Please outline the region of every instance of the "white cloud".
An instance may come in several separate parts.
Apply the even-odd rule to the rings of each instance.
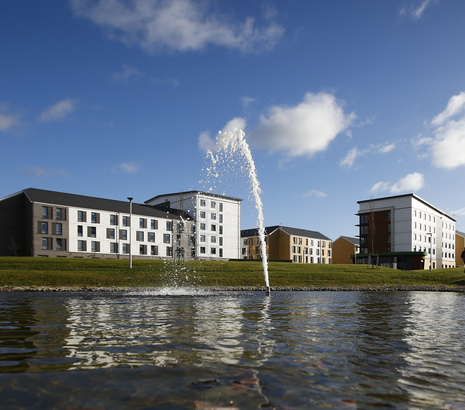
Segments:
[[[449,212],[451,215],[458,216],[465,216],[465,207],[461,208],[460,209]]]
[[[14,114],[10,113],[7,104],[1,103],[0,104],[0,131],[7,131],[15,126],[19,125],[20,123],[19,119],[20,115],[16,113]]]
[[[423,15],[426,9],[434,3],[434,0],[419,0],[421,1],[416,1],[410,6],[405,7],[401,8],[400,13],[402,15],[408,15],[415,19],[420,19]]]
[[[326,193],[319,190],[316,190],[314,189],[309,192],[303,195],[303,197],[311,197],[322,198],[327,196],[327,194]]]
[[[126,173],[131,174],[135,173],[139,171],[139,169],[138,165],[133,162],[126,162],[119,165],[119,169]]]
[[[460,94],[452,96],[449,101],[444,111],[439,114],[433,118],[434,119],[430,122],[434,125],[441,125],[448,120],[454,116],[465,110],[465,92],[461,92]]]
[[[22,172],[26,175],[29,175],[35,177],[39,177],[44,176],[46,172],[44,168],[40,167],[28,167]]]
[[[243,52],[250,52],[268,50],[274,47],[278,40],[282,37],[284,30],[282,26],[271,21],[266,26],[258,27],[253,18],[247,18],[241,23],[233,22],[226,16],[220,15],[208,7],[208,2],[195,2],[191,0],[161,1],[134,0],[130,2],[119,0],[71,0],[71,6],[75,15],[89,19],[95,24],[102,27],[110,38],[118,40],[129,46],[137,46],[151,54],[162,51],[196,51],[201,50],[208,46],[216,46],[239,50]]]
[[[354,165],[356,158],[363,154],[361,153],[363,152],[359,151],[356,147],[353,147],[353,148],[349,150],[345,158],[343,158],[340,162],[340,166],[346,166],[350,168]]]
[[[405,192],[414,192],[419,190],[423,188],[425,183],[424,175],[415,171],[414,173],[406,175],[406,176],[398,180],[396,183],[392,184],[385,182],[381,181],[374,184],[370,190],[371,193],[373,193],[385,191],[389,191],[394,194]]]
[[[122,65],[122,71],[113,73],[112,78],[112,80],[125,82],[135,77],[144,77],[145,75],[144,73],[135,67],[126,65]]]
[[[431,125],[435,126],[430,137],[421,135],[412,139],[412,144],[418,149],[425,145],[429,150],[428,152],[432,159],[432,164],[439,168],[453,169],[460,166],[465,166],[465,91],[451,97],[445,109],[433,118]]]
[[[339,134],[347,129],[356,117],[355,114],[345,114],[341,103],[337,101],[334,95],[322,92],[317,94],[307,93],[301,103],[293,107],[281,106],[272,106],[268,117],[261,116],[260,123],[249,135],[248,140],[259,147],[273,151],[280,151],[291,157],[304,155],[311,156],[318,152],[326,150],[331,142]]]
[[[395,149],[396,145],[395,143],[390,143],[392,144],[388,144],[381,146],[378,151],[378,152],[382,154],[388,153],[394,149]]]
[[[59,102],[43,111],[40,115],[40,120],[43,122],[60,120],[66,117],[67,115],[76,110],[76,106],[77,100],[72,99],[68,98]]]
[[[243,108],[245,108],[249,106],[251,104],[255,102],[255,99],[251,97],[247,96],[245,96],[241,98],[241,100]]]

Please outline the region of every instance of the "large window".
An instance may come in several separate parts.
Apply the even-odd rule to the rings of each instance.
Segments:
[[[86,212],[84,211],[79,210],[78,213],[78,222],[86,222]]]
[[[139,218],[139,227],[142,229],[147,228],[147,219],[145,218]]]
[[[65,214],[65,210],[62,208],[56,208],[56,220],[65,220],[66,218]]]
[[[110,217],[110,225],[117,225],[118,223],[118,216],[114,214],[111,214]]]
[[[110,245],[110,253],[117,253],[118,251],[118,243],[111,242]]]
[[[38,233],[47,234],[48,234],[48,223],[46,222],[42,222],[40,225],[40,232]]]
[[[172,243],[171,242],[171,235],[169,234],[164,234],[163,237],[163,243],[168,244]]]
[[[82,240],[78,240],[78,251],[85,251],[87,250],[86,241]]]
[[[152,219],[151,222],[151,229],[153,230],[157,230],[158,228],[158,220]]]
[[[91,223],[95,224],[100,223],[100,214],[95,212],[92,212],[91,215]]]
[[[123,220],[122,222],[123,226],[127,227],[130,226],[130,217],[128,216],[123,216]]]
[[[45,250],[52,250],[52,238],[43,237],[42,240],[42,249]]]
[[[66,240],[62,238],[56,238],[56,250],[59,251],[65,251],[66,249]]]

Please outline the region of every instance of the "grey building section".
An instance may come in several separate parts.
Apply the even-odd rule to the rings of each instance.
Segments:
[[[70,244],[70,210],[85,209],[96,210],[95,215],[105,211],[117,214],[129,214],[129,202],[30,188],[0,199],[0,256],[48,256],[53,257],[78,256],[69,252]],[[184,249],[188,248],[191,240],[189,233],[191,229],[192,218],[181,210],[133,203],[132,210],[133,216],[161,219],[171,221],[172,229],[172,235],[170,239],[173,250],[173,257],[184,257]],[[99,253],[99,248],[94,249],[83,249],[79,256],[93,256],[97,254],[101,257],[119,257],[123,252],[117,251],[112,254]],[[135,254],[136,258],[142,256]],[[47,242],[50,241],[50,247]]]

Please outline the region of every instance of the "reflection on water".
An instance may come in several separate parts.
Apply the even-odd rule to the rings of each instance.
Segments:
[[[0,397],[4,408],[44,407],[151,408],[203,408],[222,407],[252,408],[266,405],[273,408],[335,407],[370,408],[376,406],[403,408],[465,408],[465,343],[464,295],[456,293],[400,292],[275,292],[268,298],[261,292],[185,292],[170,295],[166,292],[114,293],[0,293]]]

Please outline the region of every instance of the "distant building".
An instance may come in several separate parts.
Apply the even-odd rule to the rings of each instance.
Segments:
[[[328,264],[332,263],[332,242],[329,238],[318,232],[314,231],[283,226],[271,226],[265,228],[267,256],[270,261],[290,261],[296,263],[317,263]],[[242,248],[241,255],[243,259],[259,260],[262,259],[260,242],[258,233],[258,229],[241,230]]]
[[[187,247],[190,242],[189,235],[180,237],[180,232],[185,228],[188,232],[193,221],[188,215],[177,210],[159,208],[136,203],[132,203],[132,217],[129,202],[29,188],[4,198],[0,199],[0,255],[63,257],[99,257],[112,258],[129,257],[131,246],[133,258],[174,258],[182,255],[181,250]]]
[[[193,219],[192,232],[192,238],[189,257],[203,259],[240,259],[240,237],[241,199],[199,191],[187,191],[175,193],[159,195],[146,201],[145,204],[174,209],[182,210]]]
[[[414,194],[401,195],[368,200],[358,201],[359,206],[360,252],[355,263],[374,264],[406,270],[414,269],[447,268],[455,267],[456,260],[455,237],[455,226],[456,220],[431,204]]]
[[[462,252],[465,251],[465,234],[464,232],[456,231],[456,266],[460,266],[464,265],[464,263],[461,257]]]
[[[333,264],[352,264],[354,261],[353,256],[359,254],[360,251],[359,238],[345,236],[341,236],[333,241],[332,245],[333,253]]]

